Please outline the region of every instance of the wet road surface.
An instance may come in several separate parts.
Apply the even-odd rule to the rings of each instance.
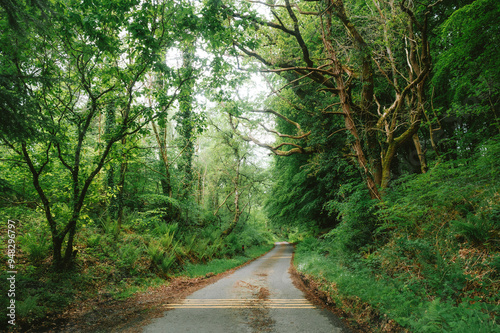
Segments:
[[[315,306],[305,299],[304,294],[294,286],[288,272],[294,248],[288,244],[277,244],[275,248],[265,255],[213,284],[195,292],[177,304],[165,304],[165,316],[155,319],[152,323],[144,328],[145,333],[157,333],[161,332],[174,333],[194,332],[199,333],[230,333],[234,332],[243,333],[271,332],[282,333],[345,333],[349,332],[335,315],[328,311]]]

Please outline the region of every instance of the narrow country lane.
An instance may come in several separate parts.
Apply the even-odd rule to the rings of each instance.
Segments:
[[[164,317],[155,319],[152,323],[144,328],[144,333],[159,332],[178,333],[189,332],[204,333],[259,332],[308,333],[349,332],[338,318],[327,310],[318,308],[305,299],[303,293],[294,286],[288,271],[294,248],[288,244],[277,244],[275,248],[267,254],[228,276],[194,293],[178,304],[165,304],[166,311]]]

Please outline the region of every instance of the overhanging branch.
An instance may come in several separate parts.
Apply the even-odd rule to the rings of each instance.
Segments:
[[[257,145],[264,148],[269,150],[276,155],[281,156],[289,156],[295,154],[310,154],[316,152],[316,147],[303,147],[297,144],[288,142],[282,143],[276,146],[273,146],[269,144],[261,142],[261,141],[250,135],[245,135],[239,131],[233,121],[233,116],[228,113],[230,125],[234,133],[236,134],[245,141],[252,142]],[[294,148],[288,150],[281,150],[279,149],[285,146],[293,146]]]

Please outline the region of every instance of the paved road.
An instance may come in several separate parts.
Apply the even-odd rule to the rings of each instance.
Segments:
[[[155,332],[182,333],[186,332],[207,333],[230,333],[234,332],[243,333],[272,332],[295,333],[344,333],[349,332],[342,324],[340,320],[328,311],[316,307],[307,301],[302,292],[293,285],[288,271],[293,251],[293,246],[286,244],[279,244],[267,254],[228,276],[194,293],[178,304],[169,304],[164,306],[173,310],[165,312],[164,317],[155,319],[152,323],[144,328],[145,333]]]

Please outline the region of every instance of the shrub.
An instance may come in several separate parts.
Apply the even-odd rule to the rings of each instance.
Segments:
[[[136,267],[137,263],[140,259],[144,251],[143,248],[143,244],[125,243],[118,247],[118,255],[117,266],[127,271],[128,272],[133,273]]]

